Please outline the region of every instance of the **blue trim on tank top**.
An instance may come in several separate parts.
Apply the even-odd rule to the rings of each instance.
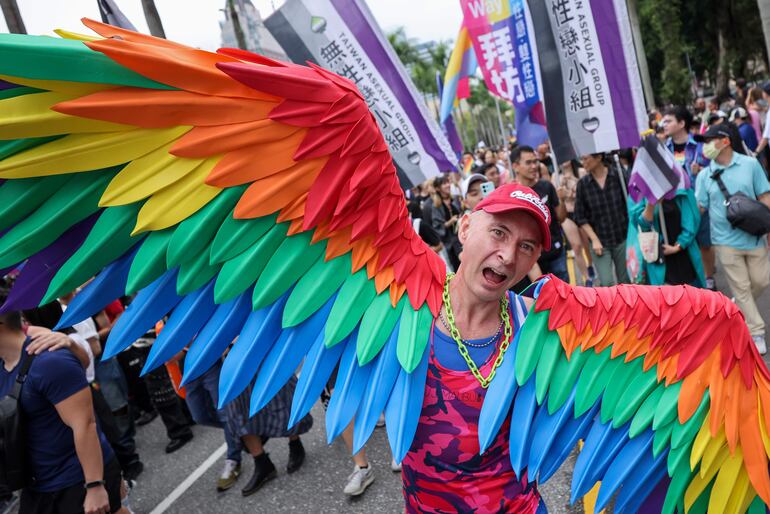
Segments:
[[[464,359],[457,349],[455,341],[449,336],[440,331],[438,327],[441,322],[437,322],[434,331],[434,343],[439,343],[434,345],[434,354],[437,361],[445,368],[456,371],[468,371],[468,366]],[[467,347],[469,355],[475,364],[479,367],[483,366],[495,351],[498,343],[494,343],[482,348]],[[526,313],[526,306],[522,297],[509,293],[509,299],[511,302],[511,309],[513,316],[514,330],[517,330],[523,320],[519,320],[519,311],[515,306],[514,301],[518,303],[522,311]],[[482,344],[489,340],[487,338],[467,340],[472,344]]]

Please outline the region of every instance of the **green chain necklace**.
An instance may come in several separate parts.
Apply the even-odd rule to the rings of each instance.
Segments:
[[[456,326],[449,293],[450,282],[454,278],[454,274],[449,273],[445,282],[443,294],[443,302],[446,313],[446,318],[451,336],[456,343],[458,347],[459,352],[466,362],[471,372],[483,388],[487,389],[496,373],[497,368],[502,364],[504,356],[512,340],[512,330],[509,311],[509,304],[507,295],[500,300],[500,315],[504,328],[504,336],[497,356],[493,364],[491,371],[487,377],[483,377],[475,363],[470,356],[466,347]]]

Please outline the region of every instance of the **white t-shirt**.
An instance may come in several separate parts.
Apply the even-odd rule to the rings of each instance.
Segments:
[[[770,140],[770,122],[769,122],[767,123],[766,123],[763,130],[762,137],[768,140]]]
[[[83,348],[86,352],[89,358],[89,363],[86,369],[86,376],[89,384],[93,382],[95,378],[94,357],[90,344],[88,343],[88,339],[93,338],[100,339],[94,321],[89,316],[89,318],[72,326],[76,333],[68,334],[71,340]],[[62,304],[62,311],[66,310],[66,306]]]

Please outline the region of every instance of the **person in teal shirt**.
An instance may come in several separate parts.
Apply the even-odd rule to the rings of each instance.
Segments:
[[[712,239],[719,260],[735,300],[743,313],[751,335],[760,353],[766,353],[765,332],[765,323],[755,301],[770,284],[770,259],[768,252],[766,236],[757,237],[732,226],[728,220],[725,198],[714,176],[717,172],[730,195],[740,192],[770,207],[770,184],[762,168],[756,159],[735,152],[731,147],[729,131],[720,124],[711,127],[699,138],[705,142],[703,151],[705,156],[711,159],[710,165],[698,174],[696,182],[696,198],[702,212],[709,211]]]
[[[656,204],[651,204],[645,199],[633,206],[629,217],[632,223],[643,231],[653,230],[661,234],[661,247],[659,260],[653,263],[642,261],[650,285],[677,284],[687,284],[705,288],[705,279],[700,251],[695,239],[701,221],[701,217],[693,191],[689,189],[681,189],[676,191],[674,199],[660,201]],[[669,244],[664,243],[660,223],[660,212],[662,208]]]

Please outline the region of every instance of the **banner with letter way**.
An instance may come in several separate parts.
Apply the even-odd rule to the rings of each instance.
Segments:
[[[465,25],[468,30],[486,85],[492,93],[514,105],[517,136],[519,144],[536,146],[548,139],[541,93],[536,44],[530,34],[534,31],[525,0],[461,0]]]

